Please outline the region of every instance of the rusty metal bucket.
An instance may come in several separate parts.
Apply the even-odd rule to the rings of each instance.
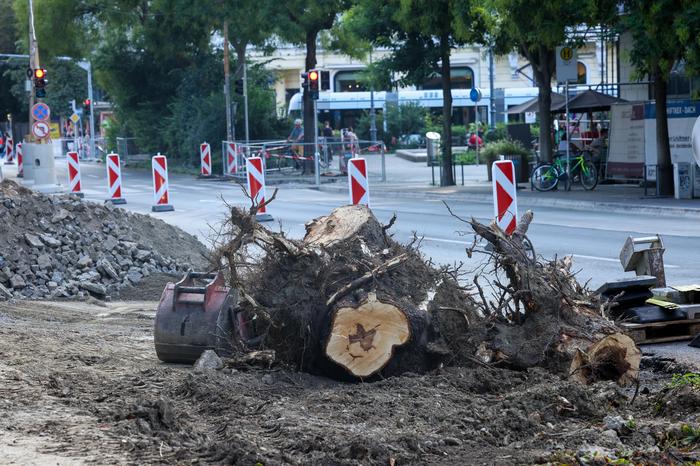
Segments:
[[[204,350],[213,349],[222,355],[230,351],[236,339],[248,340],[244,317],[238,314],[236,309],[238,297],[236,290],[225,286],[224,276],[220,273],[215,274],[199,273],[190,271],[177,283],[168,283],[162,294],[156,315],[154,337],[155,347],[158,358],[164,362],[181,363],[194,363]]]

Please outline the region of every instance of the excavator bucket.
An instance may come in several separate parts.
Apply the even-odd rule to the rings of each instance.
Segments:
[[[159,359],[165,362],[192,364],[206,349],[213,349],[220,354],[229,352],[236,340],[247,341],[246,320],[242,314],[237,312],[237,291],[226,286],[222,273],[212,274],[189,271],[179,283],[168,283],[163,292],[156,314],[154,338],[156,352]]]

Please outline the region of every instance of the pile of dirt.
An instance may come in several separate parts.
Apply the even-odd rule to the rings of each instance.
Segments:
[[[99,298],[117,297],[122,290],[139,284],[148,276],[161,273],[174,274],[190,268],[202,268],[206,263],[207,249],[197,238],[156,218],[116,208],[110,204],[104,205],[83,201],[73,196],[46,196],[24,188],[6,179],[0,185],[0,265],[0,299],[21,298],[37,299],[82,297],[89,294]]]
[[[269,368],[243,367],[195,372],[188,366],[158,363],[152,348],[153,309],[144,303],[95,305],[88,303],[25,302],[16,304],[0,303],[0,409],[0,442],[6,462],[8,451],[20,458],[31,458],[32,451],[55,455],[44,464],[253,464],[391,465],[425,464],[446,465],[585,464],[692,464],[700,459],[700,418],[692,410],[691,397],[678,398],[668,388],[673,376],[645,361],[638,386],[624,388],[607,381],[585,386],[538,368],[521,371],[481,367],[448,367],[421,375],[409,373],[371,383],[344,383],[278,366]],[[691,386],[685,383],[682,393],[691,393]],[[8,439],[24,438],[24,445]],[[674,366],[672,373],[688,371]]]

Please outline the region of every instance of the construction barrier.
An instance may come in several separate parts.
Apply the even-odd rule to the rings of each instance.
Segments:
[[[12,137],[8,136],[6,139],[5,152],[5,164],[8,165],[14,164],[14,143]]]
[[[238,148],[236,143],[228,141],[224,143],[225,147],[224,162],[225,176],[233,176],[237,173],[238,169],[238,162],[237,158],[238,152]]]
[[[349,183],[350,203],[353,205],[364,204],[370,207],[370,202],[368,180],[366,160],[362,158],[355,158],[348,160],[348,177]]]
[[[106,164],[108,177],[108,198],[106,201],[116,204],[126,204],[126,200],[122,196],[122,183],[120,161],[119,155],[113,153],[106,156],[107,163]]]
[[[212,168],[211,151],[210,146],[206,141],[200,145],[201,176],[208,177],[212,175]]]
[[[502,160],[493,162],[492,168],[494,207],[494,213],[497,225],[507,234],[510,235],[514,232],[517,224],[517,188],[514,165],[512,161],[506,160]]]
[[[167,160],[165,156],[159,153],[152,158],[153,185],[154,191],[154,205],[151,207],[153,212],[173,211],[174,210],[173,206],[169,203],[169,188],[168,181]]]
[[[272,217],[266,212],[265,174],[262,157],[251,157],[246,160],[247,179],[249,194],[254,206],[259,206],[256,217],[257,221],[271,221]]]
[[[69,180],[69,192],[82,198],[84,195],[81,191],[81,176],[79,158],[78,152],[72,151],[67,153],[68,168]]]
[[[18,167],[17,177],[19,178],[23,178],[24,176],[23,153],[22,150],[22,144],[20,141],[16,146],[17,161]]]

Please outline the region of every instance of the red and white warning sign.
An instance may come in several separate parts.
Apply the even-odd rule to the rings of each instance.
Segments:
[[[211,154],[210,145],[205,142],[200,145],[201,174],[203,176],[211,176],[212,171],[211,160]]]
[[[348,172],[350,199],[352,205],[364,204],[369,207],[370,203],[369,188],[368,181],[366,160],[363,158],[355,158],[348,160]]]
[[[266,206],[264,205],[266,196],[265,191],[265,181],[263,160],[259,157],[251,157],[246,160],[248,190],[254,205],[262,206],[258,210],[259,215],[266,213]]]
[[[16,146],[16,153],[17,157],[18,169],[17,176],[20,178],[24,177],[23,166],[23,159],[22,144],[20,141]]]
[[[232,142],[226,142],[226,175],[234,175],[237,171],[237,144]]]
[[[167,160],[164,155],[158,154],[152,158],[153,185],[154,191],[154,204],[152,208],[153,212],[171,211],[175,209],[170,204],[167,164]]]
[[[79,160],[78,153],[73,151],[67,153],[68,168],[69,178],[69,190],[71,194],[76,194],[82,197],[81,186],[81,176]]]
[[[107,161],[106,165],[107,169],[108,189],[108,199],[106,199],[114,204],[125,204],[126,200],[122,196],[122,183],[120,163],[120,158],[118,154],[107,154]]]
[[[499,161],[495,161],[492,166],[494,206],[494,213],[498,226],[508,235],[512,234],[515,230],[517,222],[517,186],[515,182],[515,173],[513,161],[504,160]]]
[[[14,162],[14,143],[12,137],[7,136],[6,140],[5,155],[5,164],[13,164]]]

